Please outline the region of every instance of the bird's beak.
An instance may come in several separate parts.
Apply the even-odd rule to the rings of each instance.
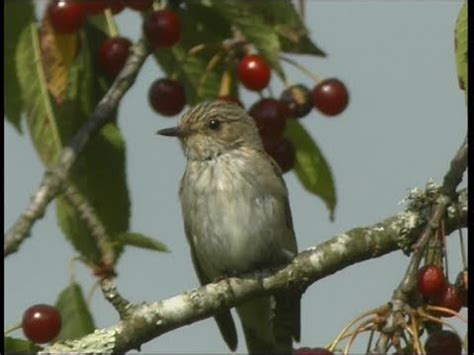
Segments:
[[[176,127],[172,127],[159,130],[155,133],[165,136],[176,137],[183,137],[185,132],[178,126]]]

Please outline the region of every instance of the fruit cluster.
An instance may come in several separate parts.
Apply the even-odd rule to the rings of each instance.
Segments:
[[[283,137],[287,119],[299,119],[307,115],[313,107],[327,116],[334,116],[343,112],[347,106],[349,101],[348,91],[344,84],[337,79],[331,78],[320,82],[311,91],[305,86],[301,84],[291,86],[283,91],[279,99],[271,98],[262,98],[253,104],[248,112],[255,120],[266,152],[277,162],[283,172],[287,172],[293,168],[295,160],[295,149],[292,142]],[[149,92],[149,102],[156,112],[166,116],[172,116],[180,112],[186,104],[186,100],[184,87],[176,80],[162,78],[155,81],[151,86]],[[239,82],[247,89],[253,91],[261,91],[269,85],[271,78],[271,70],[264,58],[258,55],[245,55],[240,61],[236,69]],[[224,95],[217,98],[243,106],[239,100],[228,95]]]
[[[151,9],[154,0],[54,0],[49,5],[47,9],[47,17],[54,31],[59,34],[73,34],[80,30],[84,25],[88,16],[95,16],[109,10],[111,14],[118,14],[126,7],[136,11],[146,11]],[[166,8],[159,10],[150,12],[144,22],[143,27],[143,31],[150,44],[155,48],[165,48],[173,46],[181,38],[181,26],[179,18],[172,10]],[[112,34],[111,37],[106,39],[101,45],[98,55],[98,63],[105,75],[111,79],[114,79],[122,69],[129,54],[129,49],[132,43],[129,39]]]
[[[78,31],[84,26],[87,16],[94,16],[103,13],[106,9],[110,10],[112,14],[119,14],[125,7],[138,11],[144,11],[150,9],[154,0],[53,0],[49,5],[47,9],[47,14],[52,26],[57,33],[64,34],[70,34]]]
[[[348,90],[340,80],[331,78],[319,82],[312,90],[301,84],[288,86],[281,94],[280,98],[263,98],[253,104],[248,112],[255,120],[260,133],[265,150],[278,164],[283,172],[291,170],[295,162],[295,149],[292,142],[283,137],[287,119],[298,119],[307,115],[313,107],[326,116],[334,116],[343,112],[349,103]],[[143,32],[150,45],[156,49],[172,47],[181,39],[181,22],[176,12],[169,8],[152,10],[153,0],[53,0],[47,8],[48,18],[54,30],[61,34],[70,34],[79,31],[83,26],[87,17],[100,14],[107,10],[106,14],[117,14],[127,7],[136,11],[148,11],[143,22]],[[151,107],[158,113],[164,116],[173,116],[181,112],[187,103],[184,85],[173,78],[159,78],[152,83],[149,89],[148,98]],[[247,53],[236,53],[238,63],[235,69],[239,81],[247,90],[260,91],[268,87],[271,80],[271,69],[263,56]],[[113,34],[101,44],[97,61],[104,74],[111,79],[115,78],[125,65],[131,44],[130,40]],[[218,98],[244,106],[238,99],[223,94]],[[167,5],[177,5],[172,0]]]
[[[462,306],[467,307],[467,283],[463,280],[467,281],[467,271],[461,272],[455,285],[448,282],[442,269],[435,265],[426,265],[418,270],[417,281],[417,286],[418,290],[427,300],[431,304],[437,306],[446,308],[458,313]],[[443,312],[440,316],[447,317],[451,317],[451,314]]]

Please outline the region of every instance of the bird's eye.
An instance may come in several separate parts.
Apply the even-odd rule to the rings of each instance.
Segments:
[[[221,122],[217,120],[211,120],[209,123],[209,128],[213,130],[215,130],[219,129],[219,128],[221,124]]]

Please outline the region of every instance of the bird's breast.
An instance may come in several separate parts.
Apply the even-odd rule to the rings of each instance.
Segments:
[[[275,236],[282,232],[281,219],[275,211],[277,202],[273,196],[261,192],[248,171],[251,167],[251,161],[239,155],[233,156],[229,154],[211,161],[199,162],[189,161],[183,178],[180,194],[184,219],[186,226],[189,242],[193,244],[200,265],[208,277],[213,278],[235,272],[244,272],[252,269],[263,263],[272,256],[272,249],[278,247],[278,243],[272,243]]]

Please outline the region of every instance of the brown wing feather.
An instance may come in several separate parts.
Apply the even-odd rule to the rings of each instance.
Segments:
[[[275,304],[274,315],[274,325],[273,323],[274,332],[277,343],[282,344],[291,344],[291,338],[299,343],[300,337],[301,325],[301,294],[284,292],[274,295]],[[285,206],[285,214],[287,227],[291,232],[291,236],[293,239],[295,247],[296,245],[296,236],[295,238],[292,216],[287,194],[286,195],[282,197],[282,199]],[[266,153],[262,152],[271,164],[275,177],[286,189],[286,185],[282,176],[282,172],[280,168],[273,158]],[[293,252],[297,253],[297,247],[293,250]]]
[[[225,341],[231,351],[235,351],[237,347],[238,341],[237,334],[235,326],[230,310],[226,310],[221,312],[214,315],[214,319],[215,319],[221,334]],[[185,222],[185,229],[186,235],[190,245],[192,261],[197,275],[202,286],[211,282],[205,275],[202,271],[196,256],[195,253],[194,248],[189,231]]]

